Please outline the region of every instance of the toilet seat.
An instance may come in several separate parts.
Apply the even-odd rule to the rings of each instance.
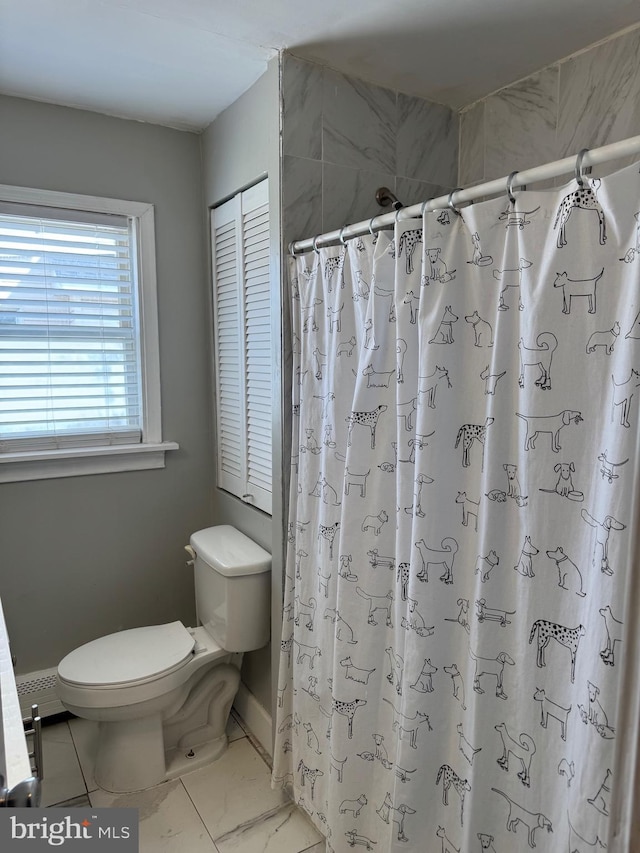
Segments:
[[[195,639],[180,621],[166,624],[130,629],[93,640],[68,654],[59,664],[58,677],[68,685],[101,690],[120,687],[132,687],[162,678],[180,668],[193,658]]]
[[[201,627],[186,629],[180,621],[163,625],[132,629],[103,637],[86,644],[67,655],[58,665],[56,690],[59,698],[68,710],[77,715],[93,719],[106,719],[105,711],[112,715],[119,707],[123,713],[137,714],[150,701],[160,701],[163,696],[169,701],[171,692],[184,686],[192,676],[204,667],[223,661],[229,656]],[[102,709],[102,716],[93,716]]]

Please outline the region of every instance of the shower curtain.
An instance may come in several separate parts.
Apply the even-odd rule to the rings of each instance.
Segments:
[[[467,207],[429,212],[420,220],[396,221],[395,230],[356,238],[291,259],[293,358],[292,473],[273,779],[287,788],[327,839],[327,850],[514,853],[601,850],[614,835],[611,803],[622,679],[621,674],[637,509],[640,373],[640,177],[637,164],[602,179],[576,179],[558,189],[520,192]]]

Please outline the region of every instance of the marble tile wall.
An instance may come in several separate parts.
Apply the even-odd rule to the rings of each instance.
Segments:
[[[458,117],[450,108],[361,81],[285,53],[282,66],[283,122],[282,126],[283,154],[282,172],[283,230],[285,242],[305,238],[386,212],[375,202],[375,190],[381,186],[390,188],[405,205],[414,204],[449,191],[456,186],[458,151]]]
[[[640,74],[638,60],[640,49],[640,28],[635,28],[542,70],[466,108],[460,115],[459,185],[464,186],[497,178],[516,170],[522,170],[577,153],[580,149],[597,147],[640,133]],[[628,160],[618,160],[599,168],[599,173],[616,170],[628,164]],[[557,178],[557,183],[565,183],[567,178]]]

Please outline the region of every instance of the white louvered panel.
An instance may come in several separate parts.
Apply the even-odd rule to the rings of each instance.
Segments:
[[[272,455],[271,318],[270,314],[269,243],[269,218],[268,205],[264,203],[244,214],[243,221],[244,274],[244,300],[247,431],[247,471],[248,491],[254,495],[254,504],[267,511],[271,511]]]
[[[244,487],[244,443],[242,439],[243,421],[241,413],[243,397],[241,381],[243,369],[242,348],[242,332],[239,316],[241,305],[239,290],[241,281],[238,272],[239,244],[239,234],[237,226],[237,205],[233,201],[214,211],[212,242],[214,293],[215,331],[216,418],[217,464],[219,486],[238,494]]]
[[[265,180],[213,211],[214,302],[216,313],[215,344],[217,390],[218,462],[218,485],[265,511],[271,512],[272,454],[272,365],[268,185]]]

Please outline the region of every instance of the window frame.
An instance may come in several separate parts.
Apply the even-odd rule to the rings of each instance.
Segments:
[[[83,446],[43,450],[16,451],[0,453],[0,483],[158,468],[165,466],[165,452],[179,448],[178,443],[162,440],[161,419],[160,366],[158,325],[154,206],[149,203],[107,198],[0,184],[0,201],[55,208],[125,216],[132,220],[132,229],[134,234],[140,331],[142,414],[142,442],[133,444]]]

